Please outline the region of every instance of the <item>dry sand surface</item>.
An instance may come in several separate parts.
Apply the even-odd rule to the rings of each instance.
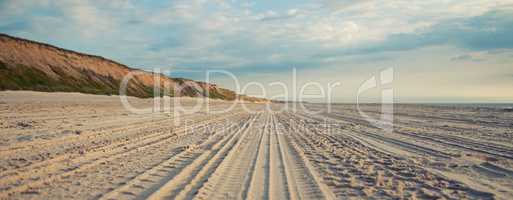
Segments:
[[[173,113],[132,113],[122,107],[118,96],[101,96],[67,93],[0,92],[0,199],[307,199],[513,199],[513,113],[494,109],[481,109],[419,105],[395,105],[395,128],[393,133],[386,133],[362,118],[352,104],[333,105],[331,113],[326,111],[326,105],[312,104],[309,108],[324,111],[314,114],[297,111],[270,112],[261,104],[239,104],[228,112],[212,113],[203,108],[197,112],[180,115],[180,125]],[[213,101],[208,105],[211,112],[231,107],[231,102]],[[130,98],[130,102],[137,107],[151,107],[154,100]],[[367,105],[362,107],[368,115],[378,118],[377,106]],[[184,107],[191,107],[200,100],[183,98]],[[270,105],[275,110],[282,108],[283,104]],[[243,106],[259,112],[246,113]]]

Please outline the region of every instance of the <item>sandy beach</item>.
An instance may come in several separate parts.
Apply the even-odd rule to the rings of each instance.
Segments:
[[[182,124],[173,123],[173,114],[153,112],[134,114],[122,107],[118,96],[103,96],[74,93],[50,93],[19,91],[0,92],[0,199],[245,199],[510,199],[513,194],[513,113],[494,109],[459,108],[428,105],[397,105],[395,109],[395,125],[393,133],[385,133],[362,118],[351,104],[333,105],[331,112],[321,112],[315,115],[291,111],[273,112],[265,109],[265,104],[245,103],[246,107],[258,112],[248,112],[239,105],[227,112],[213,114],[204,110],[181,115]],[[153,105],[153,99],[130,98],[130,103],[137,107],[147,107]],[[233,104],[227,101],[210,101],[210,109],[222,110]],[[377,106],[369,105],[362,109],[371,116],[377,116]],[[198,100],[193,98],[183,98],[184,106]],[[321,110],[326,106],[312,103],[311,108]],[[272,104],[275,111],[284,104]]]

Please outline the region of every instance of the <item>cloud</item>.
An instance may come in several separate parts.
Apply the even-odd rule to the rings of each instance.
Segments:
[[[364,4],[371,1],[372,0],[323,0],[321,1],[324,7],[331,9],[337,10],[341,10],[352,7],[358,5]]]
[[[470,54],[461,54],[463,55],[459,55],[451,58],[451,61],[467,61],[480,62],[485,60],[484,58]]]
[[[464,81],[489,82],[490,87],[499,87],[493,78],[512,73],[511,64],[513,57],[513,13],[510,0],[428,1],[350,0],[336,1],[332,0],[304,1],[215,1],[193,0],[161,1],[57,0],[25,1],[5,0],[0,2],[0,32],[53,44],[65,48],[104,56],[138,68],[146,69],[169,66],[181,71],[180,75],[201,74],[207,69],[227,69],[250,80],[279,80],[293,68],[297,68],[304,78],[323,80],[349,79],[357,86],[368,72],[378,66],[398,66],[398,73],[401,69],[411,73],[402,76],[410,79],[405,84],[412,94],[419,89],[413,86],[431,87],[432,93],[448,84],[439,82],[433,86],[429,86],[441,78],[437,71],[444,71],[444,78],[458,84],[439,95],[450,95],[463,86],[473,84]],[[511,88],[511,79],[504,79],[500,86],[504,92]],[[451,76],[462,75],[474,77],[454,80]],[[492,75],[483,75],[483,65]],[[205,77],[193,75],[200,79]]]
[[[6,24],[0,25],[0,30],[3,30],[7,32],[11,32],[27,30],[29,28],[30,24],[24,21],[13,21],[15,22],[10,22]]]
[[[269,21],[280,20],[284,20],[296,17],[300,15],[303,12],[297,9],[289,9],[286,13],[280,14],[273,11],[268,11],[264,13],[257,15],[257,18],[262,21]]]
[[[246,4],[231,1],[213,2],[198,0],[163,2],[119,1],[73,1],[55,0],[29,4],[22,1],[3,1],[0,10],[0,31],[59,45],[63,47],[113,58],[130,65],[147,68],[157,66],[182,66],[190,68],[221,68],[249,72],[280,70],[292,67],[307,68],[318,68],[343,62],[361,62],[381,57],[374,54],[415,50],[431,46],[444,45],[474,51],[490,51],[513,48],[513,14],[511,9],[496,9],[495,5],[504,5],[506,1],[472,1],[464,2],[448,1],[443,3],[432,1],[413,2],[393,1],[319,1],[315,4],[280,4],[276,10],[271,6],[262,6],[258,3]],[[463,54],[453,58],[454,61],[468,58]]]
[[[295,6],[281,11],[267,10],[263,12],[252,10],[248,12],[244,11],[226,1],[221,4],[197,0],[191,1],[176,1],[165,3],[142,4],[135,1],[118,1],[112,2],[103,0],[95,1],[57,1],[30,5],[19,1],[7,1],[6,6],[16,8],[19,17],[26,24],[33,23],[40,15],[62,18],[62,22],[52,26],[61,26],[72,32],[83,32],[83,36],[104,38],[110,32],[114,38],[123,33],[123,36],[132,37],[141,33],[143,37],[152,38],[158,45],[182,43],[186,49],[188,44],[196,46],[197,38],[207,38],[211,41],[199,42],[210,44],[218,42],[228,43],[243,39],[256,40],[253,44],[274,42],[279,38],[279,42],[294,47],[296,43],[312,42],[311,47],[317,46],[322,51],[326,47],[337,46],[343,48],[356,49],[352,47],[362,45],[370,49],[379,50],[380,46],[384,49],[407,49],[434,43],[442,43],[444,36],[435,33],[441,31],[446,31],[442,34],[457,34],[465,30],[452,29],[441,26],[445,23],[435,23],[445,17],[433,17],[434,14],[451,13],[461,14],[465,7],[468,13],[477,13],[495,2],[477,4],[482,9],[477,9],[476,3],[447,3],[448,10],[439,11],[441,6],[434,8],[432,2],[422,3],[415,2],[406,4],[398,2],[366,1],[320,1],[327,7],[335,5],[359,5],[347,14],[330,12],[322,8],[312,9],[308,6]],[[462,43],[471,47],[504,44],[502,41],[492,42],[484,40],[489,37],[480,33],[473,33],[466,31],[468,39]],[[417,33],[418,28],[424,28],[430,24],[433,25],[433,32]],[[486,25],[484,21],[475,24],[476,28]],[[54,13],[36,13],[43,10],[53,10]],[[421,6],[428,6],[421,13],[417,9]],[[181,42],[170,38],[185,38]],[[165,48],[153,46],[152,50]],[[400,6],[405,6],[410,9],[399,9]],[[8,31],[12,25],[1,30]],[[140,30],[134,33],[132,27]],[[496,36],[501,39],[507,38],[500,35]],[[490,21],[498,20],[492,16]],[[195,35],[202,35],[190,40]],[[456,14],[445,14],[450,17]],[[412,12],[419,12],[412,16]]]
[[[503,10],[493,10],[479,16],[462,19],[455,19],[444,21],[427,28],[421,29],[411,33],[404,33],[392,34],[388,36],[383,40],[379,42],[367,43],[354,48],[341,48],[318,54],[319,57],[329,57],[333,56],[367,54],[390,51],[404,51],[436,45],[450,45],[474,51],[509,49],[513,48],[513,19],[513,9],[505,9]]]

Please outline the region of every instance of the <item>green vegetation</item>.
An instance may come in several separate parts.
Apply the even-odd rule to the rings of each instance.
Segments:
[[[228,95],[222,93],[223,91],[216,89],[210,89],[210,91],[208,93],[208,97],[210,98],[217,99],[234,100],[236,95],[235,94],[234,92],[230,91],[229,91]],[[225,92],[226,94],[226,91]]]
[[[0,90],[28,90],[50,92],[77,92],[93,94],[108,95],[118,95],[120,82],[112,77],[100,75],[92,71],[84,69],[80,71],[81,77],[74,77],[69,75],[59,67],[48,66],[60,78],[55,78],[36,68],[26,66],[22,65],[10,66],[0,61]],[[136,81],[130,84],[127,90],[127,95],[145,98],[150,98],[154,96],[154,89]],[[211,89],[208,93],[209,98],[232,100],[236,99],[236,94],[232,91],[221,89]],[[185,79],[177,78],[173,80],[184,86],[180,91],[180,96],[197,96],[200,92],[195,88],[185,84]],[[160,96],[168,95],[169,96],[175,96],[177,91],[164,91],[164,87],[160,93]]]
[[[48,77],[41,71],[34,69],[29,68],[19,65],[15,67],[11,68],[7,67],[4,63],[1,63],[0,72],[0,89],[5,90],[31,90],[29,89],[44,91],[52,91],[51,88],[59,86],[56,81],[53,80]]]
[[[0,61],[0,70],[7,69],[7,67],[4,63]]]
[[[72,60],[83,59],[91,61],[113,64],[112,69],[135,70],[117,62],[98,56],[89,55],[63,49],[46,44],[0,34],[1,39],[0,43],[7,41],[13,41],[23,48],[30,46],[40,48],[49,53],[49,55],[27,55],[26,61],[15,59],[8,59],[13,56],[12,52],[6,51],[2,52],[0,56],[0,90],[27,90],[49,92],[75,92],[106,95],[119,95],[121,81],[109,75],[102,75],[102,72],[97,72],[85,66],[80,67],[72,66]],[[176,84],[174,89],[168,88],[171,91],[166,91],[165,87],[161,89],[159,96],[191,96],[189,97],[205,96],[216,99],[235,100],[238,96],[235,92],[220,88],[212,88],[212,85],[202,82],[194,82],[193,80],[182,78],[170,78]],[[127,88],[126,95],[146,98],[150,98],[154,96],[154,87],[147,84],[142,80],[135,79],[130,82]],[[38,59],[44,57],[48,58],[59,62],[51,62],[37,63]],[[17,53],[23,53],[30,52],[30,49],[25,49]],[[69,66],[62,66],[65,62]],[[37,66],[40,64],[46,66]]]
[[[63,72],[56,68],[51,69],[61,77],[58,79],[48,76],[46,73],[35,68],[28,67],[23,65],[18,65],[14,67],[9,67],[4,63],[0,63],[0,90],[29,90],[51,92],[55,92],[59,91],[64,92],[78,92],[94,94],[118,94],[118,82],[110,78],[111,84],[108,85],[95,81],[89,76],[83,81],[67,75]]]

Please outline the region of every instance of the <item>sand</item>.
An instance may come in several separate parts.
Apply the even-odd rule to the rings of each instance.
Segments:
[[[18,91],[0,92],[0,199],[307,199],[512,199],[513,189],[513,113],[495,109],[480,109],[419,105],[395,105],[394,132],[386,132],[374,126],[360,116],[354,105],[348,104],[333,105],[331,112],[327,112],[325,104],[311,104],[306,107],[323,111],[315,114],[298,111],[273,112],[266,109],[266,104],[240,103],[228,112],[212,113],[203,108],[193,113],[185,113],[179,116],[183,123],[174,123],[177,116],[164,112],[132,113],[123,108],[117,96],[101,96],[72,93],[49,93]],[[136,107],[150,107],[153,99],[130,98],[130,102]],[[211,101],[210,110],[220,110],[232,106],[229,101]],[[364,105],[363,110],[372,117],[379,117],[378,106]],[[182,102],[189,107],[201,100],[183,97]],[[247,113],[242,106],[259,112]],[[276,111],[284,104],[272,104]]]

